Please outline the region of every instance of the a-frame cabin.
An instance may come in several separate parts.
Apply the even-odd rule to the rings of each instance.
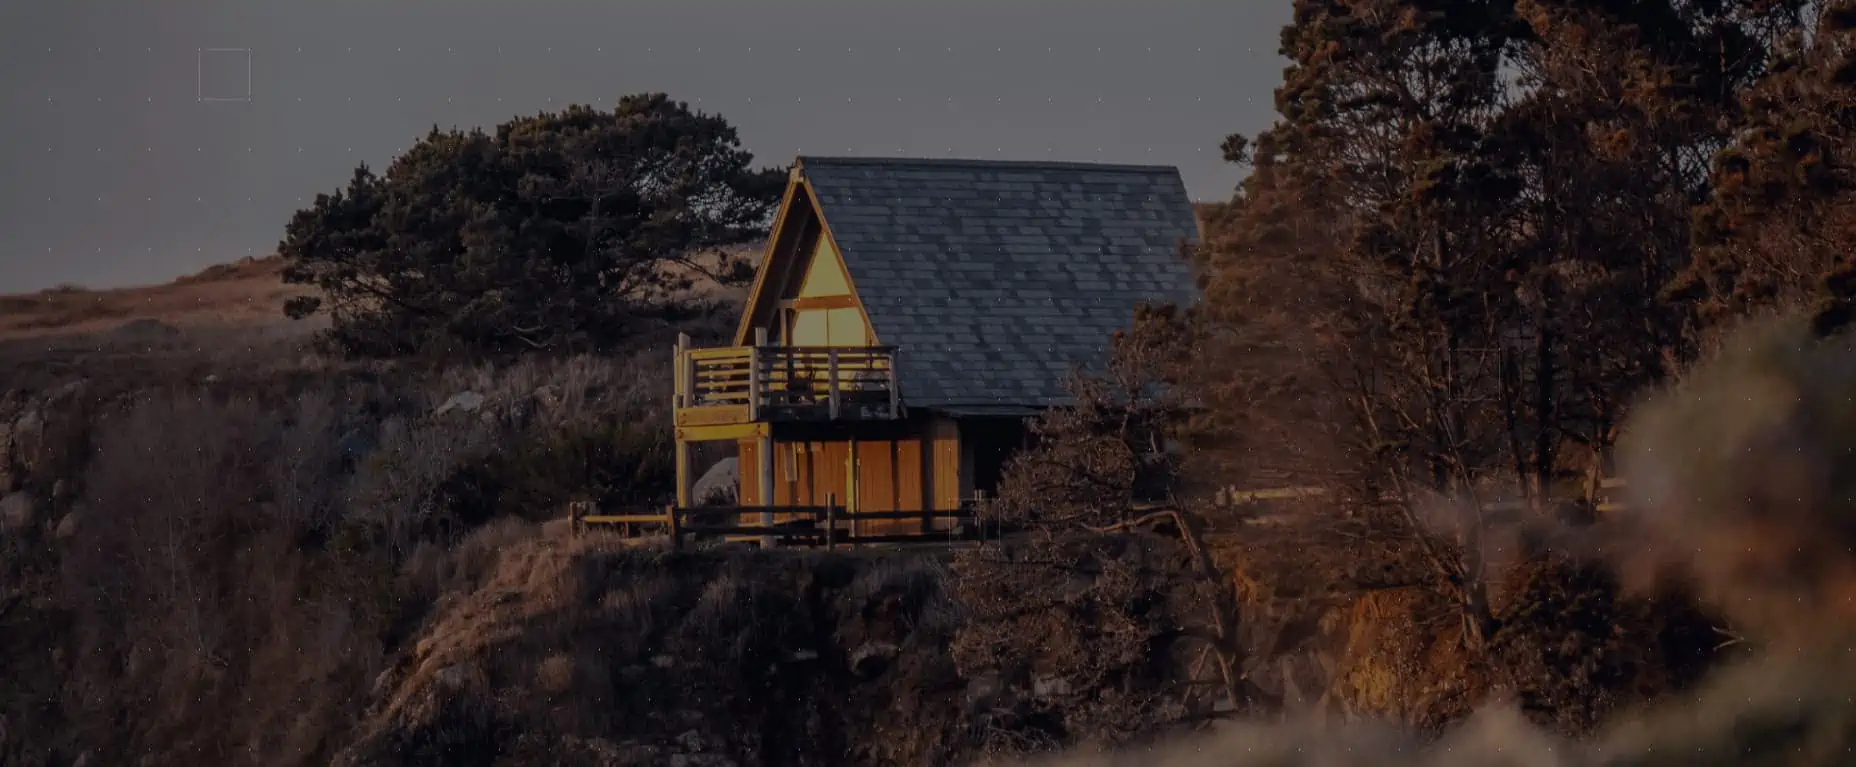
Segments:
[[[1192,303],[1199,296],[1180,245],[1199,236],[1195,214],[1176,167],[958,160],[800,157],[796,163],[732,347],[678,350],[676,375],[679,506],[691,505],[691,442],[728,440],[739,444],[740,507],[835,505],[853,520],[858,513],[951,510],[994,488],[1006,460],[1025,440],[1025,419],[1068,400],[1064,384],[1071,369],[1100,363],[1113,332],[1128,326],[1140,302]],[[859,535],[930,532],[937,523],[925,517],[857,523]]]

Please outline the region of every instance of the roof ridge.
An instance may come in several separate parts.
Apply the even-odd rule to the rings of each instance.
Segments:
[[[918,165],[951,168],[1002,168],[1110,171],[1111,172],[1180,173],[1179,166],[1030,160],[991,160],[971,158],[887,157],[821,156],[798,155],[795,163],[802,169],[809,162],[847,165],[885,165],[889,166]]]

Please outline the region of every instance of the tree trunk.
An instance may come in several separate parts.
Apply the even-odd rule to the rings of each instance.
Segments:
[[[1554,395],[1557,373],[1553,357],[1555,339],[1552,326],[1552,306],[1554,298],[1550,284],[1542,288],[1542,306],[1537,317],[1536,341],[1535,404],[1534,483],[1536,487],[1536,497],[1543,508],[1551,504],[1555,474],[1555,406]]]
[[[1484,549],[1485,517],[1480,494],[1469,487],[1466,501],[1458,498],[1458,539],[1462,560],[1462,573],[1455,589],[1462,621],[1464,646],[1479,655],[1484,649],[1495,624],[1488,593],[1487,557]]]

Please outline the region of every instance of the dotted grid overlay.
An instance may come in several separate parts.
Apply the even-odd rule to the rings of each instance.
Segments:
[[[250,102],[252,98],[252,52],[250,48],[202,48],[197,50],[196,83],[196,99],[202,102]]]
[[[1029,104],[1121,112],[1221,103],[1254,103],[1270,100],[1267,92],[1176,95],[1159,98],[1140,90],[1106,95],[1082,93],[1007,97],[973,92],[974,84],[963,79],[937,87],[931,84],[901,95],[828,95],[830,82],[811,85],[802,94],[759,94],[717,99],[669,90],[671,96],[700,109],[722,113],[779,101],[799,105],[838,103],[917,109],[926,115],[964,107]],[[797,145],[782,149],[744,135],[761,163],[780,163],[802,154],[820,155],[976,158],[1170,164],[1179,165],[1181,147],[1108,145],[1039,150],[1022,146],[938,146],[915,139],[904,145],[863,144],[858,146]],[[277,100],[312,102],[318,99],[266,90],[264,73],[254,63],[258,50],[227,40],[219,46],[194,48],[194,100],[206,107],[232,107]],[[741,52],[776,59],[855,62],[864,57],[922,57],[914,64],[930,68],[966,57],[1025,52],[1008,46],[913,46],[909,47],[744,46]],[[449,105],[476,102],[507,106],[495,116],[458,123],[455,127],[490,128],[501,121],[579,103],[608,109],[619,93],[646,90],[637,86],[612,92],[565,96],[530,93],[388,96],[394,103],[425,99]],[[1170,49],[1157,46],[1035,46],[1041,60],[1026,60],[1027,65],[1060,65],[1066,61],[1126,62],[1126,66],[1163,72],[1197,57],[1229,53],[1200,47]],[[499,46],[393,46],[394,55],[455,58],[474,56],[561,55],[614,59],[637,54],[638,49]],[[722,51],[717,46],[669,47],[644,47],[644,55],[692,62]],[[272,53],[301,57],[368,53],[366,46],[312,47],[290,46]],[[1190,148],[1193,154],[1215,163],[1217,136],[1208,134]],[[298,206],[308,205],[323,188],[305,188],[292,197]],[[418,136],[407,135],[389,153],[395,157],[407,150]],[[267,245],[242,247],[244,256],[258,256],[271,248]],[[380,150],[346,146],[344,155],[374,154]],[[343,104],[360,107],[370,99],[345,95]],[[443,116],[434,116],[430,123],[452,126]],[[64,102],[69,97],[46,95],[46,102]],[[391,157],[369,157],[379,168]],[[159,100],[151,95],[134,99],[153,103]],[[1256,48],[1244,47],[1245,55],[1259,54]],[[195,154],[207,151],[205,146],[194,146]],[[152,154],[158,147],[137,147]],[[209,199],[191,195],[202,205]]]

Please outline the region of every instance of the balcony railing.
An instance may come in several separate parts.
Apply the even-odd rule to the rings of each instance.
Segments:
[[[678,412],[708,410],[712,412],[698,421],[709,422],[894,419],[901,416],[895,365],[895,350],[890,347],[799,347],[751,346],[683,350],[678,354],[676,387]]]

